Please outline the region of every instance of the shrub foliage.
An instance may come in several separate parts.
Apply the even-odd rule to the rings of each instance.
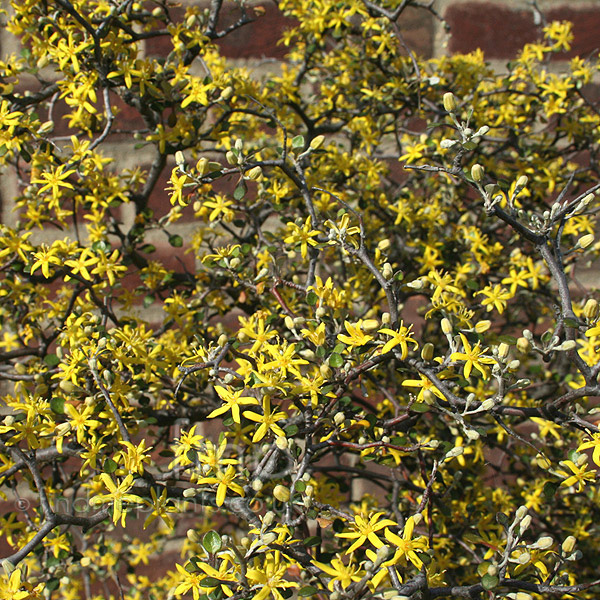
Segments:
[[[3,563],[1,598],[48,598],[340,599],[592,597],[598,570],[600,436],[593,409],[600,392],[600,322],[589,267],[600,250],[594,239],[598,183],[600,112],[589,84],[599,68],[594,59],[573,59],[560,70],[549,63],[571,47],[571,25],[550,22],[502,73],[493,71],[480,52],[423,60],[408,48],[402,34],[405,0],[280,0],[291,25],[281,39],[288,52],[285,63],[255,72],[220,55],[218,39],[260,17],[260,9],[241,4],[226,26],[220,0],[201,6],[104,0],[15,0],[5,23],[24,48],[0,64],[0,162],[19,187],[11,220],[0,228],[0,350],[4,413],[0,426],[0,487],[4,500],[0,531],[12,550]],[[169,49],[163,58],[151,57],[157,43]]]

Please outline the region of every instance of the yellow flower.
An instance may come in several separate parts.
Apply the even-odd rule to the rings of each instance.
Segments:
[[[231,465],[229,465],[226,471],[217,471],[215,475],[210,477],[202,477],[198,479],[198,483],[217,483],[218,485],[216,495],[216,505],[220,507],[224,502],[228,488],[229,489],[241,496],[245,495],[242,487],[233,481],[237,474],[235,468]]]
[[[143,499],[136,495],[127,493],[129,489],[133,486],[134,479],[132,474],[127,475],[118,486],[113,481],[108,473],[102,473],[100,476],[101,480],[109,491],[109,493],[93,497],[90,501],[93,504],[99,504],[113,502],[113,523],[116,525],[120,517],[122,527],[125,527],[125,520],[126,514],[123,508],[123,502],[140,503],[144,503]]]
[[[354,531],[336,534],[336,537],[351,539],[355,540],[351,546],[346,550],[346,554],[352,553],[363,544],[367,540],[377,548],[383,546],[384,544],[375,533],[388,526],[393,526],[397,524],[389,519],[385,519],[379,520],[381,516],[386,513],[382,511],[371,515],[367,517],[360,515],[356,515],[353,527]]]
[[[246,418],[261,424],[255,432],[252,438],[252,442],[257,442],[263,439],[269,430],[279,437],[285,437],[285,432],[277,425],[277,421],[287,417],[287,413],[278,410],[272,411],[270,404],[270,398],[268,394],[265,394],[262,405],[263,410],[263,414],[259,414],[249,411],[244,411],[243,414]]]
[[[470,344],[464,334],[460,333],[464,351],[452,353],[451,360],[458,360],[465,361],[463,372],[465,378],[469,377],[473,368],[477,369],[486,380],[489,376],[489,370],[485,365],[496,363],[493,358],[485,355],[486,348],[482,349],[479,341],[473,348]]]
[[[387,527],[385,531],[385,538],[397,548],[397,559],[402,559],[409,560],[413,565],[419,569],[423,566],[423,561],[418,557],[417,551],[425,552],[428,547],[427,539],[424,535],[413,539],[413,535],[415,524],[415,516],[413,515],[407,519],[402,536],[401,537],[394,533]]]
[[[347,321],[345,321],[344,325],[348,335],[342,334],[338,334],[337,339],[341,342],[349,346],[361,346],[373,340],[373,336],[365,334],[362,330],[362,325],[363,321],[360,320],[354,325]]]
[[[215,386],[215,390],[219,396],[225,403],[224,405],[212,411],[206,418],[211,418],[230,411],[234,421],[240,425],[240,406],[247,405],[257,405],[259,401],[255,398],[241,395],[246,391],[243,389],[233,392],[221,386]]]
[[[408,354],[408,343],[412,344],[416,349],[419,345],[412,336],[412,325],[405,327],[402,320],[400,323],[397,331],[387,328],[383,328],[379,330],[379,333],[383,333],[392,336],[392,339],[387,341],[381,350],[382,355],[388,352],[396,346],[400,344],[401,350],[401,359],[404,360]]]
[[[353,564],[352,557],[348,565],[344,564],[338,554],[336,558],[332,558],[329,565],[315,561],[312,562],[326,574],[332,576],[327,585],[330,590],[334,592],[334,585],[338,582],[343,590],[347,589],[352,582],[360,581],[364,573],[358,565]]]
[[[586,481],[596,481],[596,471],[592,470],[586,471],[587,462],[585,462],[581,465],[576,464],[570,460],[565,460],[560,463],[566,467],[573,473],[571,474],[565,471],[561,471],[560,474],[566,478],[560,485],[567,487],[577,484],[577,491],[580,492],[582,491]]]

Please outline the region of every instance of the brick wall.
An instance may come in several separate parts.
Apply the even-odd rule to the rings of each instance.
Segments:
[[[541,33],[540,19],[532,8],[530,0],[434,0],[432,12],[410,7],[404,12],[399,21],[400,30],[408,48],[425,57],[433,57],[456,52],[468,52],[481,48],[494,66],[499,67],[512,58],[523,45],[538,38]],[[261,6],[263,14],[254,22],[233,32],[219,42],[223,54],[229,58],[242,62],[258,73],[274,69],[283,58],[285,49],[278,41],[282,32],[293,23],[280,13],[274,1],[257,0],[252,6]],[[558,58],[566,60],[577,54],[585,55],[599,50],[600,40],[597,33],[600,28],[600,2],[596,0],[538,0],[538,5],[548,20],[567,19],[574,23],[575,41],[572,51]],[[118,134],[111,137],[111,146],[104,144],[105,152],[114,156],[121,168],[143,167],[149,159],[143,149],[133,151],[131,139]],[[3,223],[13,223],[15,219],[11,200],[15,194],[16,178],[4,173],[0,180],[0,217]],[[123,106],[115,124],[116,129],[130,130],[139,118],[130,107]],[[168,211],[168,195],[162,190],[168,167],[151,202],[158,215]],[[167,37],[148,41],[145,50],[148,55],[163,56],[171,50]],[[219,23],[220,27],[225,27],[239,18],[237,3],[226,1]],[[4,30],[0,28],[0,53],[5,56],[18,50],[17,41]],[[204,0],[185,0],[171,11],[176,19],[185,4]],[[124,206],[122,218],[126,221],[133,218],[133,211]],[[62,135],[70,133],[58,117],[57,124],[64,131],[54,131]],[[60,102],[55,108],[55,116],[60,117]],[[173,253],[167,245],[164,251]]]

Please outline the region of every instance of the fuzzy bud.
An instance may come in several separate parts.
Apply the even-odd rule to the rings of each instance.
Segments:
[[[421,358],[425,361],[431,361],[434,355],[434,345],[431,343],[427,343],[422,347],[421,354]]]
[[[531,344],[529,340],[524,337],[520,337],[517,341],[517,345],[516,343],[517,348],[521,353],[526,354],[531,350]]]
[[[486,331],[490,328],[491,324],[491,320],[483,320],[478,322],[475,326],[475,331],[478,333],[482,333]]]
[[[501,343],[498,347],[498,356],[503,359],[507,357],[509,352],[509,345],[505,343]]]
[[[583,313],[586,319],[591,320],[595,319],[599,313],[599,304],[597,300],[591,298],[586,301],[583,309]]]
[[[376,319],[365,319],[362,323],[362,330],[365,332],[372,332],[377,330],[380,326],[379,321]]]
[[[471,171],[471,176],[474,181],[478,183],[482,181],[483,181],[485,173],[483,168],[480,164],[476,164],[472,166]]]
[[[568,536],[563,542],[561,546],[561,549],[564,554],[567,555],[572,553],[574,549],[576,542],[576,538],[573,536]]]
[[[527,514],[528,509],[525,505],[521,505],[517,510],[515,514],[515,520],[518,521],[522,521],[522,520]]]
[[[247,171],[246,176],[250,179],[254,181],[255,181],[259,180],[262,176],[262,170],[260,166],[256,166]]]
[[[285,485],[277,484],[273,490],[273,496],[278,500],[282,502],[288,502],[290,498],[290,489],[284,486]]]
[[[578,239],[578,243],[577,243],[580,248],[585,248],[591,245],[594,241],[594,235],[592,234],[587,234]]]
[[[541,536],[535,544],[536,547],[543,550],[543,549],[547,549],[551,547],[554,543],[554,541],[552,537],[548,536]]]
[[[516,183],[516,187],[517,189],[521,189],[523,188],[527,185],[528,181],[528,177],[525,175],[521,175],[518,179]]]
[[[311,140],[310,145],[309,147],[313,150],[317,150],[318,149],[323,145],[325,138],[323,135],[319,135],[317,136]]]
[[[441,321],[441,327],[444,334],[448,335],[452,333],[452,325],[449,319],[444,317]]]
[[[445,110],[449,113],[455,112],[458,107],[458,103],[456,98],[452,92],[446,92],[443,97],[443,103]]]

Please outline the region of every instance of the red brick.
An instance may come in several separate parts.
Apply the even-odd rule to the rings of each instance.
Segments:
[[[536,26],[532,10],[514,9],[489,2],[468,2],[452,5],[446,10],[445,17],[451,29],[450,52],[465,53],[481,48],[484,52],[487,59],[507,59],[514,58],[524,45],[542,38],[543,34],[541,26]],[[564,20],[573,22],[574,39],[571,52],[554,54],[553,60],[564,60],[579,55],[586,55],[597,51],[599,45],[597,32],[600,27],[600,8],[575,8],[564,5],[544,12],[547,21]]]
[[[278,43],[284,31],[292,27],[296,23],[293,19],[285,17],[274,4],[265,4],[259,7],[265,13],[256,17],[254,21],[231,32],[217,42],[221,50],[222,55],[232,58],[261,58],[265,57],[280,59],[284,58],[288,47]],[[220,16],[217,30],[221,31],[234,23],[240,18],[241,14],[240,8],[232,3],[225,6]]]
[[[469,2],[463,4],[453,5],[446,10],[445,19],[450,27],[451,33],[449,48],[452,53],[467,53],[480,48],[484,51],[486,59],[513,58],[526,43],[534,42],[538,37],[538,31],[534,24],[533,13],[529,10],[514,10],[491,3]]]
[[[433,55],[434,35],[434,16],[428,11],[414,7],[408,7],[402,13],[397,22],[402,38],[409,50],[421,57],[428,58]],[[403,47],[401,50],[404,55],[405,52]]]
[[[571,58],[577,56],[586,56],[593,53],[597,54],[600,44],[598,36],[598,32],[600,28],[600,4],[598,8],[592,8],[588,7],[577,10],[567,6],[558,7],[548,11],[546,15],[548,22],[559,20],[560,21],[571,21],[573,24],[573,29],[574,37],[572,45],[572,49],[568,52],[557,55],[559,59]]]

